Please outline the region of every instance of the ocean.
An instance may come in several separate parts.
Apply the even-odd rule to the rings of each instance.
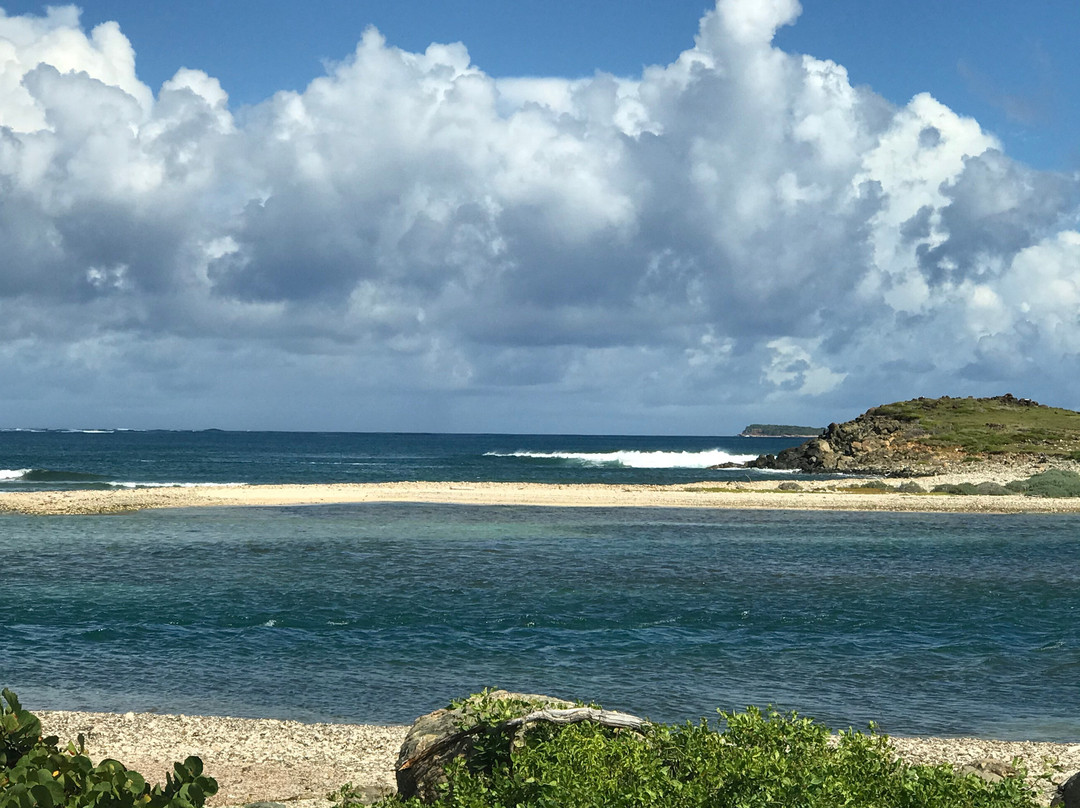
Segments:
[[[837,728],[877,726],[897,735],[957,735],[1072,742],[1080,739],[1080,521],[1077,515],[974,515],[369,504],[297,507],[192,509],[100,516],[0,516],[0,685],[15,689],[28,709],[126,710],[373,723],[402,723],[488,685],[590,701],[666,721],[693,720],[753,704],[797,711]],[[201,483],[426,480],[659,483],[746,476],[746,470],[707,470],[706,465],[777,450],[798,441],[731,438],[135,432],[10,432],[0,432],[0,487],[10,490]]]
[[[273,432],[78,430],[68,431],[0,430],[0,491],[205,484],[265,483],[360,483],[408,480],[441,481],[483,480],[524,482],[661,484],[697,481],[708,466],[741,461],[801,443],[799,439],[766,438],[538,435],[499,435]],[[764,473],[722,469],[705,475],[721,479],[760,477]]]

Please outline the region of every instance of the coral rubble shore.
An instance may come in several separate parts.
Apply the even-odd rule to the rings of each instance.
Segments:
[[[570,507],[678,507],[882,511],[1024,513],[1080,512],[1080,498],[1057,499],[1016,496],[952,496],[852,490],[863,480],[856,478],[798,481],[799,491],[780,490],[778,481],[737,482],[722,478],[689,485],[568,485],[485,482],[405,482],[362,484],[204,486],[90,491],[14,492],[0,493],[0,513],[44,514],[101,514],[163,508],[231,506],[271,506],[381,502]],[[918,479],[927,490],[940,483],[1003,481],[1025,478],[1032,470],[1026,466],[988,466],[982,469]]]
[[[35,710],[45,733],[60,736],[62,745],[81,733],[86,737],[87,753],[95,762],[112,757],[144,775],[151,782],[163,782],[173,763],[194,754],[203,760],[206,773],[219,782],[219,792],[208,800],[209,805],[242,805],[256,801],[289,802],[312,800],[327,802],[326,795],[348,782],[369,788],[372,794],[394,791],[394,762],[408,728],[401,726],[310,724],[280,720],[132,713],[63,712]]]
[[[173,715],[35,711],[46,733],[60,736],[63,743],[81,733],[86,736],[88,753],[93,759],[116,758],[154,781],[163,780],[173,761],[195,754],[203,759],[207,773],[217,779],[221,788],[209,805],[241,805],[257,801],[326,803],[326,794],[347,782],[367,789],[373,795],[394,789],[394,763],[408,727],[334,724],[307,724],[290,721]],[[986,757],[1006,761],[1019,758],[1034,776],[1044,771],[1052,759],[1063,772],[1055,780],[1080,769],[1080,738],[1077,744],[996,741],[967,738],[893,738],[898,754],[913,763],[949,763],[961,766]],[[1043,804],[1048,803],[1054,786],[1045,782],[1037,785]]]

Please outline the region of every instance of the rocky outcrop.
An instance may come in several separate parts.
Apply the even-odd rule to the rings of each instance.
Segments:
[[[785,450],[777,455],[764,455],[746,465],[752,468],[791,470],[807,473],[864,473],[895,476],[916,476],[947,472],[961,462],[964,453],[954,448],[930,446],[920,440],[929,434],[918,423],[878,414],[872,409],[852,421],[830,425],[822,436]]]
[[[1042,405],[1032,400],[1007,394],[989,398],[919,398],[875,407],[851,421],[830,425],[823,435],[775,455],[765,455],[746,465],[753,468],[783,469],[810,473],[864,473],[895,476],[929,475],[959,471],[959,464],[1010,458],[1010,462],[1049,456],[1080,461],[1080,412]]]

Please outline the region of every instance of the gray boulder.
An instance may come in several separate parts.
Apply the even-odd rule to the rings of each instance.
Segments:
[[[1000,759],[984,758],[974,761],[960,768],[959,773],[963,775],[974,775],[990,783],[1000,782],[1009,777],[1015,777],[1019,772],[1009,763]]]
[[[1080,772],[1077,772],[1062,784],[1058,788],[1057,792],[1051,803],[1051,806],[1063,806],[1063,808],[1080,808]]]

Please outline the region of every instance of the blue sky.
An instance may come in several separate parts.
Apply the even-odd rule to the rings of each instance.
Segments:
[[[80,4],[85,26],[116,19],[136,49],[140,79],[156,89],[181,67],[199,68],[220,79],[235,105],[259,103],[280,89],[301,90],[323,71],[324,62],[344,59],[367,26],[375,25],[394,46],[419,52],[432,42],[464,42],[478,67],[497,77],[528,75],[582,77],[601,71],[636,76],[645,65],[667,63],[691,45],[698,21],[709,5],[703,0],[597,0],[588,3],[536,0],[458,4],[419,0],[325,0],[307,5],[285,0],[195,0],[173,4],[143,0],[100,0]],[[807,0],[796,24],[780,29],[776,41],[781,48],[839,62],[849,70],[853,83],[866,84],[898,105],[920,92],[929,92],[956,111],[974,117],[1004,140],[1010,154],[1038,168],[1080,168],[1080,5],[1074,0],[1043,0],[1025,4],[1012,0]],[[41,13],[48,4],[37,2],[0,2],[7,13]]]
[[[1014,393],[1080,408],[1080,58],[1075,47],[1080,5],[1074,2],[779,0],[473,3],[399,2],[88,2],[74,8],[0,1],[0,294],[0,425],[476,431],[727,433],[751,421],[825,423],[909,395]]]

